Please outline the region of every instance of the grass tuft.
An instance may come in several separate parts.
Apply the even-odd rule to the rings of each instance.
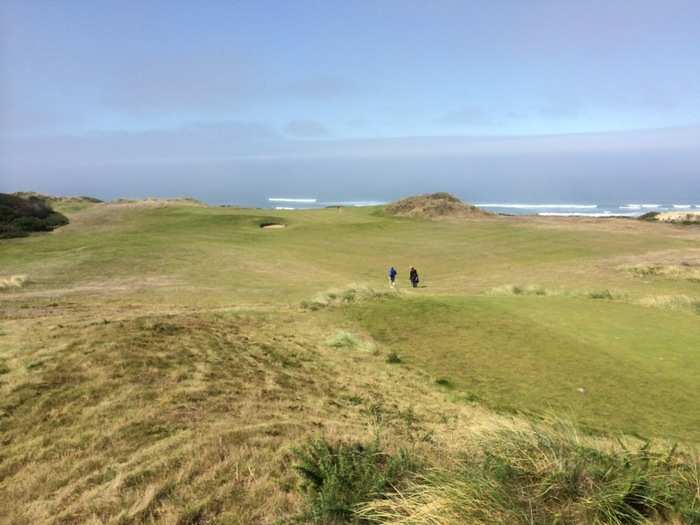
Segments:
[[[610,290],[604,289],[606,290],[600,290],[592,291],[588,293],[588,297],[592,299],[613,300],[614,297]]]
[[[377,352],[375,344],[370,340],[364,340],[355,335],[350,332],[340,330],[335,333],[335,335],[327,340],[326,344],[330,347],[338,349],[359,350],[369,352],[373,352],[376,356]]]
[[[618,269],[625,271],[637,277],[658,277],[675,280],[685,280],[693,282],[700,282],[700,263],[684,262],[679,264],[660,264],[662,263],[625,265],[618,267]]]
[[[402,360],[399,355],[395,352],[390,352],[387,356],[386,361],[387,363],[392,364],[398,364],[402,363]]]
[[[348,287],[340,290],[336,289],[330,290],[316,294],[311,300],[304,300],[299,304],[304,309],[308,309],[314,311],[329,307],[344,305],[380,299],[390,296],[394,296],[398,293],[396,290],[384,291],[380,291],[365,285],[351,285]]]
[[[363,344],[359,339],[350,332],[342,331],[338,331],[334,336],[327,341],[328,346],[339,349],[354,349],[359,347]]]
[[[637,303],[643,306],[673,310],[689,310],[700,314],[700,300],[699,298],[686,295],[658,295],[654,296],[647,296],[638,300]]]
[[[524,285],[526,286],[508,284],[492,288],[486,292],[486,295],[493,296],[531,296],[550,297],[554,296],[569,297],[584,297],[594,299],[604,299],[611,300],[622,299],[624,295],[607,289],[599,290],[567,290],[546,288],[539,285]]]
[[[511,296],[530,295],[539,296],[556,295],[555,291],[547,289],[538,285],[530,285],[524,286],[518,285],[506,284],[491,289],[487,291],[487,295],[496,296]]]

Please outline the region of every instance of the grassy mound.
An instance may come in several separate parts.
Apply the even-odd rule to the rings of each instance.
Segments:
[[[8,194],[0,194],[0,238],[24,237],[33,232],[50,231],[58,227],[68,224],[68,219],[63,215],[53,210],[50,205],[40,198],[33,196],[26,198]]]
[[[477,207],[463,202],[449,193],[442,192],[437,193],[415,196],[402,199],[386,206],[385,211],[388,215],[434,219],[443,218],[459,218],[477,216],[486,216],[491,214],[482,210]]]

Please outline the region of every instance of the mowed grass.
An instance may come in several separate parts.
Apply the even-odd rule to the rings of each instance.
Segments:
[[[698,390],[700,383],[700,319],[696,313],[661,311],[609,300],[554,297],[462,297],[414,298],[394,299],[348,307],[346,312],[379,343],[396,351],[404,362],[426,371],[455,387],[463,399],[484,402],[497,409],[566,414],[589,427],[601,431],[623,432],[640,436],[700,441]]]
[[[277,304],[302,300],[315,292],[353,282],[363,282],[373,286],[384,285],[386,268],[392,264],[398,267],[400,286],[407,282],[408,266],[417,266],[430,293],[480,293],[486,289],[515,281],[550,286],[626,287],[641,295],[649,287],[601,260],[659,250],[680,250],[697,245],[697,239],[679,234],[672,226],[643,224],[628,231],[611,227],[611,223],[568,228],[547,226],[527,220],[499,219],[449,223],[386,218],[378,208],[285,212],[180,206],[153,208],[98,205],[70,216],[74,223],[52,235],[3,242],[0,263],[3,272],[28,275],[45,290],[103,283],[107,287],[132,282],[120,295],[141,302],[169,302],[177,304],[227,304],[234,302]],[[261,230],[259,224],[271,221],[284,221],[289,227],[281,230]],[[677,283],[655,284],[654,291],[678,292]],[[150,280],[151,284],[161,280],[170,286],[135,286]]]

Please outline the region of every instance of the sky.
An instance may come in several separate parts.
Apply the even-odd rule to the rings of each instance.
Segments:
[[[33,190],[60,194],[90,193],[103,197],[189,194],[210,201],[252,203],[272,192],[340,198],[388,198],[417,191],[448,190],[469,198],[546,198],[622,198],[700,198],[700,2],[692,0],[569,1],[565,0],[411,1],[208,1],[6,0],[0,4],[0,191]]]

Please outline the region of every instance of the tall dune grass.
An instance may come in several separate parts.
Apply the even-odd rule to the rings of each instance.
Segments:
[[[529,428],[505,428],[482,438],[478,452],[465,455],[453,469],[435,471],[416,480],[403,492],[365,504],[358,512],[361,517],[373,523],[401,525],[515,524],[554,523],[579,524],[605,524],[700,523],[700,490],[698,457],[680,453],[674,448],[654,448],[648,443],[631,447],[619,442],[614,446],[609,442],[601,444],[580,435],[572,425],[558,424],[552,427],[542,425]]]
[[[316,310],[328,307],[354,303],[368,300],[379,299],[398,294],[398,290],[378,290],[364,284],[351,284],[344,288],[333,289],[318,293],[310,300],[305,300],[301,302],[301,307],[305,309]]]

